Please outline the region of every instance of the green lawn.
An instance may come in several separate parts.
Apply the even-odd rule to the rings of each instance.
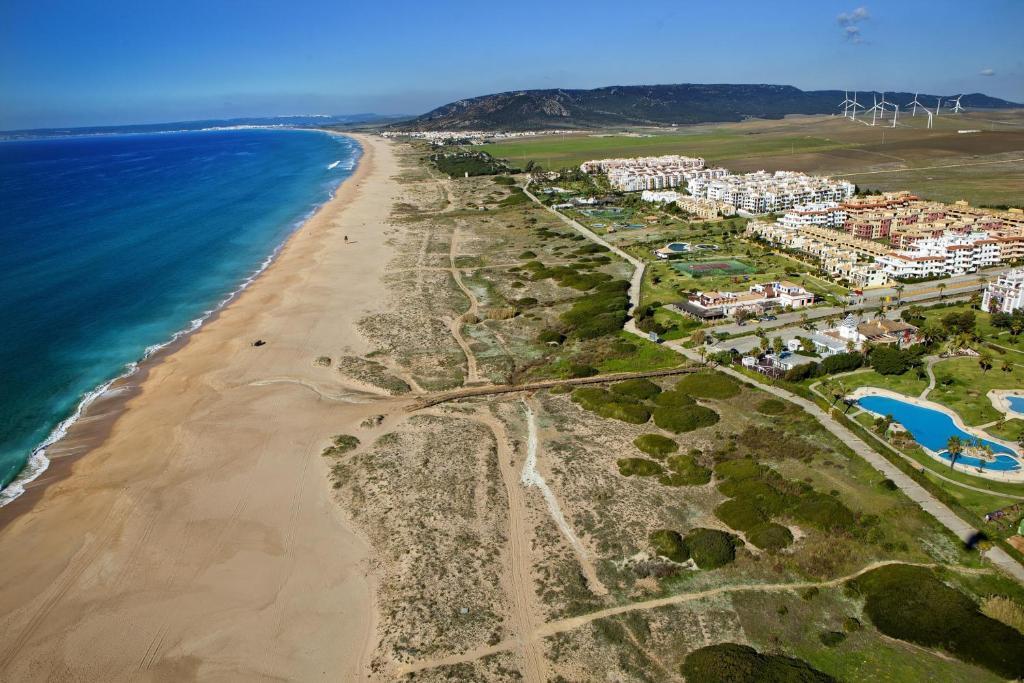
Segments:
[[[887,389],[908,396],[917,396],[927,387],[927,380],[918,378],[916,372],[912,369],[900,375],[882,375],[873,370],[841,376],[832,382],[841,384],[848,394],[857,388],[867,386]],[[820,391],[825,387],[819,387]]]
[[[584,161],[601,158],[677,154],[703,157],[711,164],[728,159],[806,152],[817,152],[858,146],[821,137],[801,135],[770,136],[718,129],[692,134],[663,134],[644,136],[616,135],[551,135],[487,145],[481,148],[495,157],[506,159],[521,166],[532,159],[547,169],[556,169],[579,166]]]
[[[957,412],[967,425],[978,425],[1000,419],[1003,415],[995,409],[987,396],[987,392],[993,389],[1012,389],[1024,386],[1024,368],[1013,366],[1011,372],[1002,372],[997,361],[996,367],[986,372],[982,371],[976,358],[962,357],[938,362],[933,368],[937,381],[936,386],[928,396],[929,400],[948,406]]]
[[[1016,418],[1018,419],[1011,419],[1000,422],[986,429],[986,431],[996,437],[1012,442],[1017,442],[1024,433],[1024,419]]]

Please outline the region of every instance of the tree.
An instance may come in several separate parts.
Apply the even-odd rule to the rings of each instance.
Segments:
[[[742,308],[736,310],[734,314],[734,319],[738,324],[742,324],[752,316],[749,310]]]
[[[1001,369],[1005,374],[1013,371],[1012,366],[1010,362],[1005,359],[1002,364]]]
[[[949,437],[947,444],[947,452],[950,457],[950,467],[952,468],[956,460],[963,451],[964,449],[964,441],[958,436],[954,435]]]
[[[909,366],[907,354],[901,350],[897,348],[889,346],[879,346],[871,351],[869,358],[872,366],[879,374],[886,375],[896,375],[903,374]]]
[[[897,295],[896,300],[896,304],[899,305],[902,297],[902,293],[905,289],[905,284],[897,284],[894,288]]]
[[[992,368],[993,364],[993,359],[991,355],[986,352],[986,353],[981,354],[978,358],[979,367],[985,372]]]
[[[773,338],[771,344],[773,352],[777,355],[781,353],[784,347],[784,343],[781,337],[777,336]]]
[[[767,336],[761,336],[759,340],[759,346],[762,352],[767,352],[770,347],[770,343]]]
[[[697,329],[691,337],[692,341],[698,346],[703,346],[706,342],[707,337],[707,333],[702,329]]]
[[[939,282],[936,287],[940,294],[940,300],[945,298],[944,297],[944,291],[946,288],[946,284],[943,282]]]

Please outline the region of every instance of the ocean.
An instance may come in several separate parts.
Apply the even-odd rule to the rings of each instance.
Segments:
[[[46,467],[45,446],[61,435],[83,405],[113,380],[131,370],[140,359],[198,325],[263,269],[289,235],[351,174],[361,150],[353,140],[320,132],[282,129],[234,129],[161,133],[89,135],[0,142],[0,384],[0,505],[10,501]]]

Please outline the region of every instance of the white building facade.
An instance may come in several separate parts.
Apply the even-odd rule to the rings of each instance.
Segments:
[[[991,313],[1012,313],[1019,310],[1024,310],[1024,268],[1011,270],[1000,276],[996,282],[990,283],[985,287],[981,306],[982,310]]]

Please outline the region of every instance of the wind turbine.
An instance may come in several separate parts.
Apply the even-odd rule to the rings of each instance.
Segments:
[[[919,105],[922,109],[926,109],[925,105],[919,102],[918,97],[918,93],[915,93],[914,98],[907,106],[913,105],[913,109],[912,116],[916,117],[916,110]]]
[[[873,106],[866,111],[872,111],[872,121],[870,125],[873,127],[876,125],[877,111],[878,113],[879,106],[877,98],[877,95],[873,95]]]
[[[865,108],[857,102],[857,93],[855,90],[850,106],[850,118],[855,121],[856,119],[857,108]]]
[[[962,97],[962,94],[956,97],[954,101],[954,106],[952,110],[954,114],[960,113],[964,108],[961,106],[960,101]]]
[[[853,101],[849,97],[849,92],[844,90],[844,100],[839,104],[837,108],[843,108],[843,116],[846,117],[849,115],[850,104],[851,105]]]
[[[937,98],[937,103],[936,107],[935,116],[938,116],[940,114],[942,98],[940,97]]]

